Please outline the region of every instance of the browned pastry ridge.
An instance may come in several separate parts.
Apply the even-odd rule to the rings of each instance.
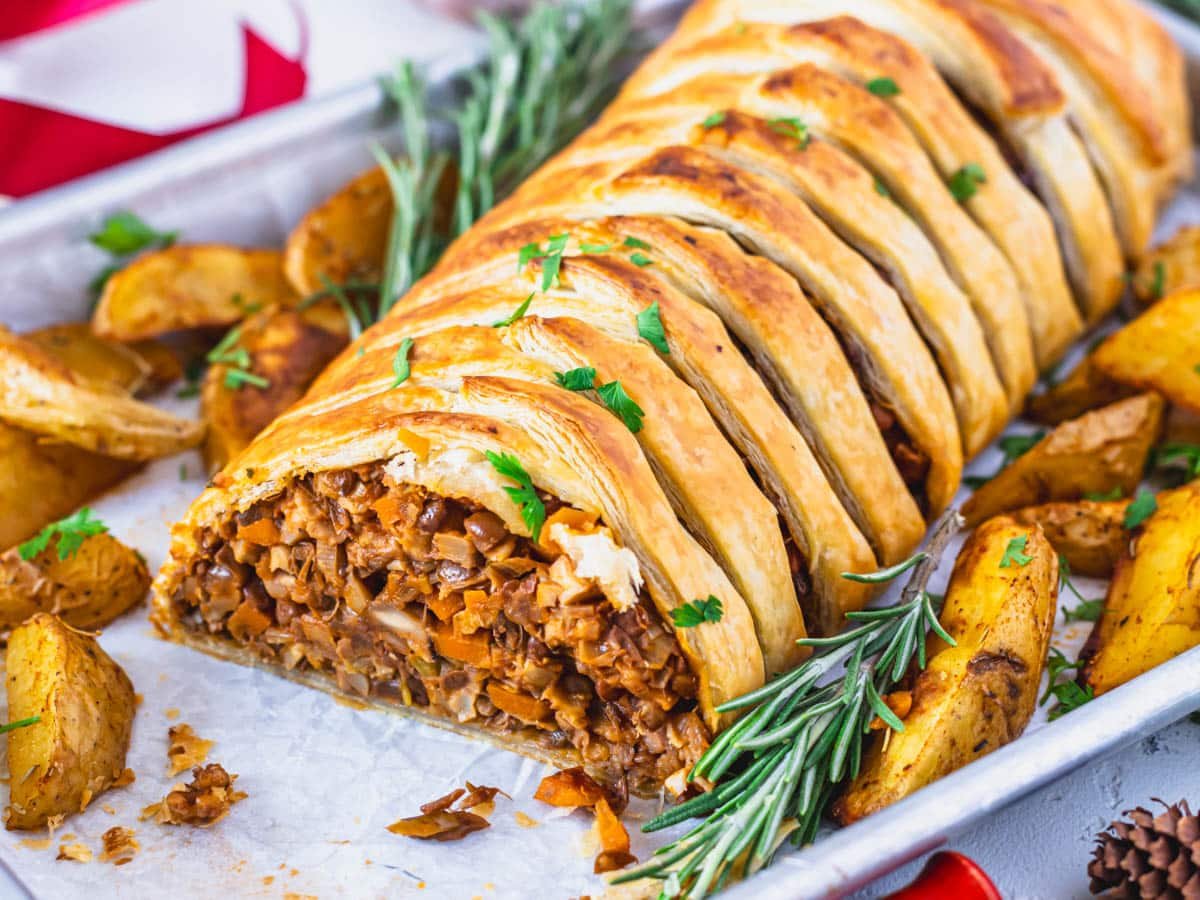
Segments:
[[[1142,256],[1158,212],[1192,166],[1182,58],[1158,25],[1131,0],[1085,0],[1067,6],[1036,0],[699,0],[598,121],[459,239],[392,312],[326,368],[308,394],[227,465],[174,530],[171,555],[155,583],[155,620],[167,637],[386,709],[400,710],[649,793],[692,762],[729,718],[716,707],[802,659],[798,637],[835,632],[871,589],[840,577],[904,559],[957,491],[964,462],[999,433],[1045,368],[1118,301],[1126,265]]]

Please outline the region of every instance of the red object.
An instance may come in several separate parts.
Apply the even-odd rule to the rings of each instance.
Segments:
[[[126,128],[19,101],[0,98],[0,133],[7,137],[0,145],[0,195],[23,196],[136,157],[303,97],[307,76],[304,64],[308,35],[303,32],[301,49],[297,59],[288,59],[243,23],[245,75],[241,108],[234,115],[174,132],[155,134]]]
[[[1002,900],[1001,894],[983,870],[970,859],[956,852],[942,851],[931,857],[916,880],[905,888],[888,896],[887,900]]]
[[[22,0],[7,5],[0,20],[0,41],[28,35],[126,2],[128,0]]]

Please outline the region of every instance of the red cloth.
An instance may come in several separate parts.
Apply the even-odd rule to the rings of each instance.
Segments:
[[[288,59],[243,23],[244,59],[243,99],[239,111],[232,115],[173,132],[155,133],[139,131],[16,100],[0,98],[0,133],[6,136],[0,144],[0,195],[23,196],[133,158],[303,97],[308,78],[304,62],[308,40],[303,36],[297,59]],[[23,0],[8,11],[0,29],[0,37],[9,38],[49,28],[128,0],[71,0],[43,4],[33,0]],[[305,25],[301,11],[295,8],[304,35]]]

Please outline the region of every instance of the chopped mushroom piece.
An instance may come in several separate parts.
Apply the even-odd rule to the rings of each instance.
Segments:
[[[232,806],[246,797],[247,793],[235,790],[233,786],[238,776],[229,774],[219,763],[193,768],[193,779],[189,784],[176,786],[161,802],[147,807],[143,810],[142,819],[154,818],[158,823],[176,825],[185,824],[208,828],[225,817]]]

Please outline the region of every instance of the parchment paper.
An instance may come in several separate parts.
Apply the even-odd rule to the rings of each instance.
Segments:
[[[69,819],[51,844],[43,846],[22,833],[0,832],[0,860],[36,897],[296,897],[561,898],[603,894],[604,882],[590,873],[596,848],[587,814],[555,811],[532,800],[533,789],[549,768],[489,746],[380,712],[360,711],[265,673],[218,661],[156,639],[141,608],[106,629],[100,642],[125,668],[142,697],[128,763],[138,775],[135,784],[100,796],[85,813]],[[126,204],[159,228],[181,228],[185,241],[218,240],[254,245],[277,245],[302,212],[370,162],[362,129],[297,144],[272,158],[251,158],[214,178],[192,179],[131,196]],[[87,217],[58,224],[34,244],[0,246],[0,320],[18,330],[87,315],[85,284],[107,260],[84,239],[108,209],[96,209]],[[179,779],[167,776],[166,728],[187,721],[201,737],[216,741],[209,758],[236,774],[249,797],[212,829],[172,828],[136,820],[141,808],[161,798]],[[114,534],[141,551],[155,570],[165,556],[168,527],[203,488],[204,474],[198,455],[191,453],[160,461],[92,505]],[[497,798],[491,828],[453,844],[424,843],[391,835],[385,827],[467,780],[500,787],[514,799]],[[134,828],[142,850],[127,866],[55,860],[59,839],[68,834],[99,852],[101,833],[116,824]],[[636,825],[655,812],[655,803],[634,802],[626,816],[639,860],[678,831],[643,837]],[[1183,221],[1200,221],[1200,197],[1193,187],[1165,216],[1159,233],[1170,234]],[[1091,625],[1063,626],[1061,615],[1054,644],[1074,659]],[[993,472],[1001,454],[991,448],[968,468],[971,473]],[[1077,578],[1084,597],[1103,596],[1103,584]],[[194,412],[170,390],[159,400],[166,408]],[[943,589],[956,545],[931,586]],[[1045,727],[1045,709],[1037,713],[1029,730]],[[517,811],[538,822],[531,828],[517,824]]]

